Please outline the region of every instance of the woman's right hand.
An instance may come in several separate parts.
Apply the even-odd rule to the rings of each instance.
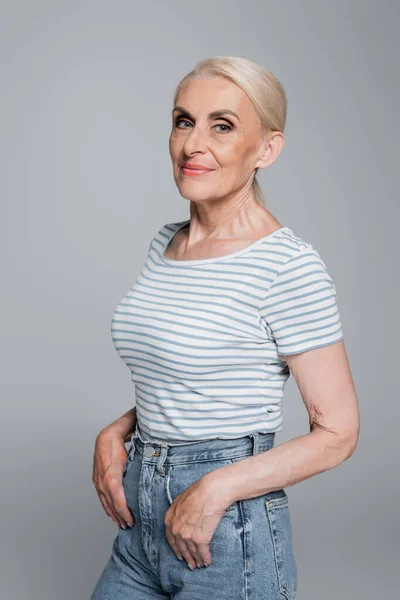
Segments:
[[[132,528],[134,524],[134,518],[127,505],[125,494],[122,481],[123,477],[123,470],[128,456],[124,443],[124,438],[109,426],[104,429],[97,435],[93,463],[93,469],[92,480],[98,494],[101,503],[108,516],[120,527],[126,529],[126,524]]]

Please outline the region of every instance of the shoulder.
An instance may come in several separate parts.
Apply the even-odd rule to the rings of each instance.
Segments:
[[[306,256],[311,256],[318,257],[322,261],[320,254],[311,242],[308,241],[294,233],[292,229],[288,227],[284,227],[275,238],[270,240],[275,250],[279,251],[281,257],[279,261],[282,267],[288,263],[295,262],[296,260]]]
[[[273,287],[276,291],[280,290],[283,291],[285,286],[285,282],[293,285],[297,282],[299,286],[308,279],[317,280],[323,279],[333,285],[332,280],[328,272],[327,266],[320,253],[312,243],[297,235],[289,227],[285,227],[269,240],[263,246],[266,258],[269,262],[268,266],[273,262],[273,270],[268,275],[268,279],[269,287]]]
[[[270,252],[276,252],[273,276],[265,276],[265,293],[258,309],[264,320],[267,330],[274,338],[277,344],[279,355],[294,354],[339,341],[343,336],[337,299],[336,287],[327,269],[326,264],[312,244],[296,236],[291,230],[283,232],[274,242],[275,246],[270,248]]]
[[[164,239],[167,239],[173,236],[175,232],[182,228],[187,224],[190,223],[190,219],[186,220],[175,222],[169,222],[161,226],[158,231],[156,235]]]
[[[157,228],[155,233],[154,233],[149,245],[149,251],[154,247],[161,248],[172,238],[176,231],[182,228],[185,224],[190,222],[190,220],[186,220],[182,221],[174,222],[169,222],[162,225]]]
[[[284,227],[280,230],[277,231],[278,235],[276,241],[286,248],[288,252],[288,257],[294,255],[298,252],[311,247],[312,249],[312,244],[308,241],[298,235],[289,227]]]

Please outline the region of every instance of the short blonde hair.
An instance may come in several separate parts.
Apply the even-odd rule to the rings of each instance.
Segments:
[[[244,91],[250,99],[261,121],[262,127],[267,131],[279,131],[283,133],[285,125],[287,112],[287,97],[283,86],[273,74],[263,67],[248,59],[242,57],[217,55],[202,60],[180,81],[176,89],[173,100],[175,105],[179,93],[183,86],[192,79],[203,77],[225,77],[229,79]],[[266,206],[265,199],[257,179],[257,167],[252,184],[255,198],[261,205]]]

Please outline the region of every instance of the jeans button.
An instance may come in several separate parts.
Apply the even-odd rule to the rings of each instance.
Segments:
[[[144,450],[144,456],[146,457],[150,457],[154,455],[154,447],[152,446],[147,446],[147,444]]]

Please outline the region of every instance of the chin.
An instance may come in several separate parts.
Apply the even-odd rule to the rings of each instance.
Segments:
[[[201,194],[199,193],[197,194],[192,191],[186,190],[179,188],[179,192],[182,197],[190,201],[192,201],[199,205],[203,203],[205,204],[217,199],[216,194],[210,193],[205,194],[205,193]]]

